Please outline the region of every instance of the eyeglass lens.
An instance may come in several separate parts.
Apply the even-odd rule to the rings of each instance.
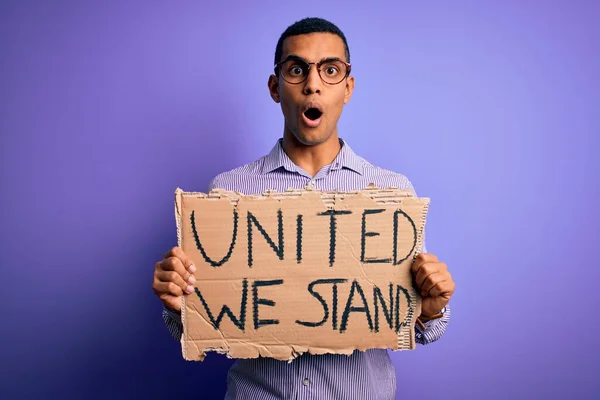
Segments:
[[[310,65],[307,63],[300,60],[291,59],[293,60],[288,60],[281,65],[281,72],[284,79],[291,83],[301,83],[306,79],[309,73]],[[346,64],[338,60],[333,60],[331,61],[327,61],[322,64],[317,64],[321,78],[325,82],[331,84],[336,84],[342,81],[346,77],[347,69]]]

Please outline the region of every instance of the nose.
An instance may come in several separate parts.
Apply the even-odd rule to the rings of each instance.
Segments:
[[[316,65],[311,64],[308,71],[308,75],[304,83],[303,91],[305,95],[315,94],[316,93],[320,94],[322,87],[322,82]]]

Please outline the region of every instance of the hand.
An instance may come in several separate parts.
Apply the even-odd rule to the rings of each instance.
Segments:
[[[155,293],[161,300],[166,307],[176,312],[181,312],[181,301],[182,295],[193,293],[194,289],[193,285],[196,281],[193,274],[196,269],[189,258],[185,254],[181,248],[175,247],[166,254],[162,260],[156,263],[152,288]]]
[[[411,268],[416,285],[422,296],[422,310],[421,315],[425,317],[431,316],[437,314],[448,304],[455,289],[455,284],[446,265],[438,260],[435,255],[427,253],[421,253],[415,259]]]

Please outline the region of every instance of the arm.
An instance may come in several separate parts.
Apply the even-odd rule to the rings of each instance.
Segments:
[[[182,296],[193,293],[193,285],[195,281],[194,273],[196,269],[190,260],[180,248],[174,248],[166,254],[162,260],[156,263],[154,273],[153,290],[163,304],[162,312],[163,320],[172,336],[179,341],[183,331],[180,314]]]
[[[425,322],[421,325],[420,323],[415,324],[415,339],[418,344],[425,345],[432,343],[440,339],[444,334],[447,326],[450,320],[451,314],[450,306],[446,305],[440,313],[444,315],[441,318],[432,320]],[[425,243],[424,242],[422,250],[425,254],[427,251]]]
[[[420,288],[424,307],[421,311],[427,315],[435,315],[438,311],[443,315],[439,318],[434,319],[421,323],[418,320],[415,326],[416,342],[420,344],[425,345],[432,343],[440,339],[444,334],[449,323],[451,315],[450,307],[448,303],[454,291],[454,283],[446,265],[442,263],[432,254],[428,254],[425,237],[424,237],[421,253],[415,260],[412,267],[412,271],[414,276],[417,287]],[[416,198],[417,195],[415,189],[411,182],[407,180],[407,186]]]
[[[453,294],[455,288],[455,284],[449,271],[445,263],[439,261],[436,256],[430,253],[421,253],[415,259],[411,268],[414,278],[415,284],[421,294],[422,305],[421,314],[415,327],[416,331],[416,341],[421,344],[429,344],[440,339],[445,332],[450,319],[450,309],[449,302]]]
[[[180,341],[183,333],[183,326],[181,322],[181,318],[180,314],[170,310],[163,306],[162,314],[163,320],[168,330],[171,335],[175,340]]]
[[[416,342],[420,344],[425,345],[432,343],[440,339],[444,334],[448,324],[450,320],[451,313],[449,304],[442,311],[443,316],[441,318],[428,321],[424,323],[425,329],[418,325],[420,324],[415,324]]]

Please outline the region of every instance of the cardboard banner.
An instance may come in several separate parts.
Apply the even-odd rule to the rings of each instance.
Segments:
[[[414,290],[410,269],[413,259],[421,250],[429,199],[415,197],[409,192],[396,189],[380,189],[370,186],[364,190],[349,193],[321,192],[313,189],[293,190],[284,193],[268,192],[261,195],[243,196],[234,192],[215,190],[209,194],[175,191],[175,206],[179,244],[197,268],[194,293],[184,297],[182,308],[183,333],[181,343],[185,360],[202,360],[208,350],[224,353],[233,358],[269,357],[281,360],[290,360],[303,353],[320,354],[328,353],[351,354],[355,349],[364,350],[372,348],[402,350],[415,348],[414,326],[421,309],[419,294]]]

